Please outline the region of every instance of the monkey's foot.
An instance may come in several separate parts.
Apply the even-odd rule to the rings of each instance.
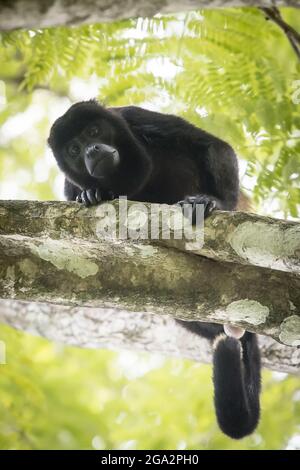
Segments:
[[[101,203],[105,201],[112,200],[115,198],[113,192],[109,191],[102,191],[98,189],[96,189],[90,188],[92,189],[87,189],[82,191],[76,198],[76,201],[85,205],[86,207],[96,205]]]
[[[191,219],[193,224],[197,223],[196,222],[196,211],[197,205],[204,205],[204,218],[211,214],[212,211],[216,208],[217,204],[216,200],[209,196],[205,195],[198,195],[194,196],[188,196],[183,200],[179,201],[178,203],[184,210],[185,204],[187,208],[187,213],[185,210],[185,215],[187,215],[189,219]]]

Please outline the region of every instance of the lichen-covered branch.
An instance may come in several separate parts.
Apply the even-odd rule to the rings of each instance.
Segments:
[[[179,0],[113,0],[75,0],[71,1],[63,0],[16,0],[12,1],[0,0],[0,30],[7,30],[19,28],[37,28],[61,25],[102,22],[141,16],[152,16],[158,13],[171,13],[208,7],[210,8],[223,7],[243,7],[256,6],[260,7],[285,6],[295,7],[299,6],[299,0]]]
[[[204,245],[200,249],[201,237],[195,241],[172,239],[173,231],[170,240],[135,240],[119,237],[120,233],[139,225],[145,213],[133,203],[128,204],[125,220],[117,202],[85,210],[76,203],[1,201],[0,206],[0,298],[52,303],[63,305],[89,307],[127,311],[139,315],[169,315],[177,318],[224,323],[228,322],[274,338],[289,346],[300,346],[300,278],[297,272],[299,252],[297,232],[299,224],[274,220],[241,213],[231,214],[217,213],[206,221],[204,233]],[[240,256],[245,238],[243,234],[264,238],[264,230],[278,231],[276,245],[283,248],[284,261],[278,259],[265,267],[239,264],[239,259],[244,263],[259,259],[260,245],[254,242],[247,257]],[[237,255],[229,262],[211,260],[193,253],[208,254],[220,260],[229,260],[233,253],[225,250],[230,246]],[[166,206],[144,205],[150,210],[164,211]],[[159,234],[166,235],[166,229],[160,217]],[[237,233],[242,226],[242,235],[232,236]],[[281,256],[277,248],[274,258]],[[108,230],[105,237],[103,230],[104,225]],[[255,224],[260,227],[255,233]]]
[[[144,230],[141,236],[161,245],[175,248],[182,251],[203,256],[217,260],[261,267],[300,274],[300,223],[259,216],[255,214],[239,212],[225,212],[217,211],[205,220],[205,226],[191,232],[177,231],[172,222],[172,215],[182,215],[180,208],[173,207],[171,212],[168,205],[148,204],[139,205],[129,201],[117,201],[94,208],[85,209],[74,203],[66,202],[0,201],[0,234],[16,234],[39,237],[44,234],[56,239],[60,237],[65,238],[73,237],[96,240],[101,236],[100,231],[104,220],[106,225],[106,233],[108,237],[113,233],[116,224],[118,232],[126,233],[127,225],[137,226],[143,224]],[[157,237],[153,238],[154,215],[159,222],[157,226]],[[120,219],[119,210],[130,216]],[[125,231],[119,225],[125,226]]]
[[[1,300],[0,305],[0,321],[20,330],[44,337],[60,343],[87,348],[102,348],[116,350],[124,349],[160,353],[165,355],[190,359],[201,362],[211,362],[211,346],[208,341],[184,329],[169,316],[150,315],[146,313],[124,311],[115,309],[61,306],[56,304],[10,300]],[[300,368],[300,348],[285,346],[265,336],[259,336],[259,342],[264,366],[270,369],[278,371],[299,374]]]

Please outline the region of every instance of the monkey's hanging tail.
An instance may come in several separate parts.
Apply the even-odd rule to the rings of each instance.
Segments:
[[[246,332],[240,340],[222,334],[215,339],[214,346],[213,371],[214,393],[215,408],[218,421],[220,427],[223,432],[232,438],[239,439],[250,434],[256,427],[258,423],[260,414],[259,396],[260,392],[260,355],[256,337],[253,333]]]

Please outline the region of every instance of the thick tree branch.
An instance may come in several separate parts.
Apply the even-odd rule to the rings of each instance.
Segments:
[[[158,216],[160,221],[158,228],[158,239],[154,241],[151,235],[151,219],[146,226],[146,236],[155,243],[174,248],[178,250],[211,258],[215,260],[260,267],[300,274],[300,223],[265,217],[250,213],[217,211],[205,221],[205,235],[202,229],[185,234],[193,238],[182,237],[179,230],[180,239],[175,239],[175,233],[168,223],[173,214],[181,215],[181,210],[176,208],[170,213],[170,206],[154,204],[145,204],[149,215]],[[85,209],[77,204],[65,202],[0,201],[0,234],[6,235],[15,234],[38,237],[45,234],[53,238],[68,238],[73,237],[95,240],[99,239],[99,229],[104,219],[107,226],[107,236],[110,237],[109,226],[113,229],[114,224],[125,226],[126,220],[115,220],[114,216],[107,217],[106,205]],[[137,204],[129,201],[122,201],[120,207],[118,201],[114,201],[107,209],[114,208],[117,217],[119,206],[124,213],[129,212],[129,225],[139,222],[143,223],[144,215]],[[170,227],[170,238],[166,238]]]
[[[143,325],[168,322],[163,316],[159,321],[157,315],[167,315],[183,319],[235,324],[255,332],[270,336],[289,346],[300,346],[300,329],[299,224],[241,213],[214,213],[205,223],[204,244],[201,249],[200,229],[192,232],[198,241],[173,239],[177,232],[171,232],[171,240],[132,240],[124,238],[124,227],[134,233],[133,228],[145,226],[145,212],[133,202],[129,203],[125,219],[119,202],[86,209],[74,203],[11,201],[1,201],[0,206],[0,298],[33,302],[27,307],[1,302],[0,318],[11,325],[26,330],[30,328],[48,337],[54,337],[78,345],[105,344],[111,347],[117,344],[111,331],[118,331],[119,344],[137,347],[141,336],[140,348],[152,347]],[[270,343],[277,360],[273,362],[274,368],[283,359],[282,371],[299,369],[299,351],[293,348],[280,348]],[[150,338],[156,336],[152,349],[173,352],[181,348],[172,336],[168,344],[160,345],[160,337],[149,332]],[[167,206],[147,205],[142,206],[153,213],[166,215]],[[159,235],[167,236],[165,218],[160,218]],[[184,345],[182,355],[189,356],[188,348]],[[34,302],[44,302],[47,307],[37,307]],[[170,218],[174,221],[174,214],[181,214],[178,207]],[[102,330],[103,321],[112,324]],[[147,226],[146,232],[140,231],[145,236],[153,226]],[[110,231],[116,222],[116,233]],[[196,254],[211,256],[212,260]],[[75,317],[81,319],[80,327]],[[123,240],[117,237],[123,233]],[[57,305],[57,312],[51,305]]]
[[[14,300],[1,300],[0,305],[0,321],[20,330],[47,338],[52,341],[84,348],[102,348],[114,350],[131,350],[144,351],[163,354],[169,356],[184,358],[206,363],[211,362],[211,346],[209,342],[191,333],[175,322],[173,318],[166,316],[150,315],[146,313],[124,311],[113,309],[62,306],[56,304],[18,301]],[[262,355],[263,365],[269,369],[296,374],[300,374],[300,348],[285,346],[265,336],[259,336],[259,342]]]
[[[95,23],[142,16],[152,16],[158,13],[171,13],[208,7],[210,8],[223,7],[244,7],[254,6],[263,7],[282,6],[299,7],[299,0],[179,0],[112,0],[74,0],[71,2],[67,0],[18,0],[12,1],[0,0],[0,30],[10,30],[18,28],[38,28],[62,25],[74,25],[84,23]]]

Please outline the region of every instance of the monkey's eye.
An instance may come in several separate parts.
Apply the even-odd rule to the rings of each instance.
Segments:
[[[78,144],[74,143],[69,146],[68,152],[71,156],[75,157],[79,155],[80,153],[80,146]]]
[[[88,130],[88,135],[91,137],[95,137],[99,135],[100,131],[98,126],[95,125],[91,126]]]

